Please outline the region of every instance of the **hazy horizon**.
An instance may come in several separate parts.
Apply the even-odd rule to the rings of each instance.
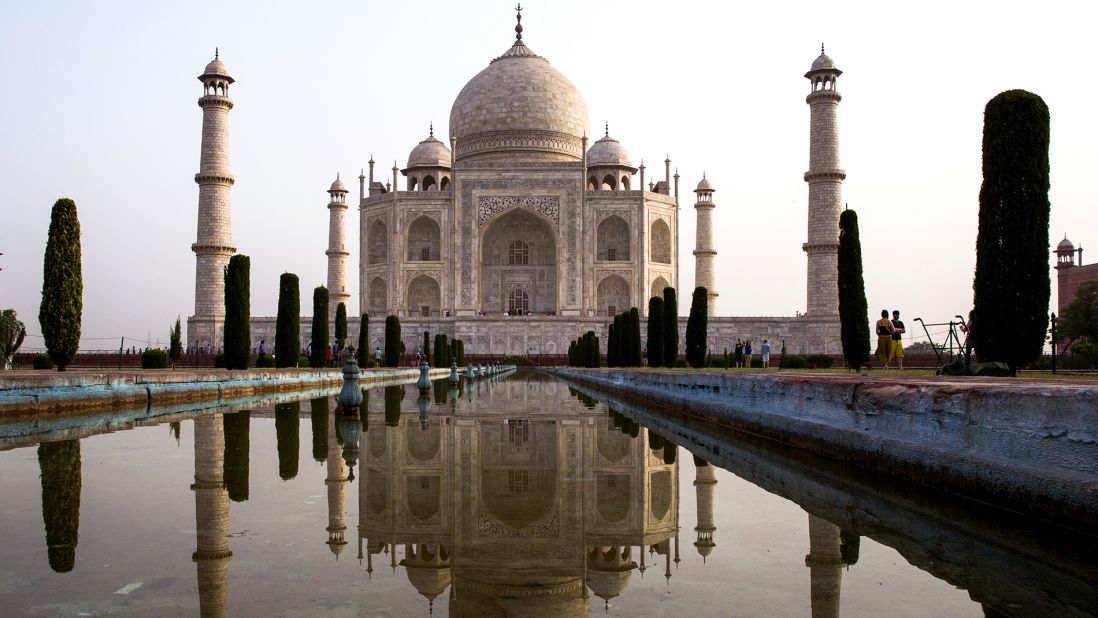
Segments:
[[[1064,3],[1040,7],[1019,2],[923,3],[914,10],[876,3],[734,5],[728,2],[523,2],[524,42],[572,81],[586,98],[594,140],[602,136],[604,123],[652,179],[662,179],[665,154],[680,174],[680,289],[693,289],[695,216],[692,191],[705,172],[714,185],[717,315],[790,316],[805,309],[805,255],[809,121],[807,72],[823,42],[843,74],[838,80],[841,165],[848,173],[842,197],[859,215],[869,311],[900,309],[913,332],[915,317],[938,323],[970,309],[977,223],[983,107],[1000,91],[1022,87],[1043,97],[1051,110],[1051,251],[1064,235],[1085,248],[1096,235],[1093,180],[1098,164],[1098,117],[1092,109],[1098,87],[1090,75],[1095,7]],[[15,308],[31,335],[23,348],[42,347],[37,316],[50,208],[60,196],[75,199],[82,226],[84,293],[82,349],[116,349],[123,335],[129,345],[166,344],[169,325],[193,313],[198,170],[201,121],[199,75],[217,47],[234,80],[230,115],[233,239],[239,253],[251,256],[252,315],[275,316],[279,274],[294,271],[301,279],[304,314],[312,287],[325,284],[329,186],[339,171],[357,201],[357,176],[373,154],[382,183],[429,130],[445,141],[451,103],[464,84],[514,42],[514,2],[336,3],[321,5],[193,2],[5,3],[7,35],[0,42],[0,65],[10,93],[0,104],[4,117],[0,155],[0,308]],[[350,315],[358,312],[358,217],[348,211]]]

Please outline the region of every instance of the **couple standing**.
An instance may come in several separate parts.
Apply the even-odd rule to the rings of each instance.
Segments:
[[[906,332],[904,324],[900,319],[900,313],[897,309],[892,312],[892,319],[889,320],[888,310],[881,310],[881,318],[876,323],[876,333],[878,337],[878,344],[876,352],[876,356],[886,370],[894,358],[898,362],[898,369],[903,369],[903,359],[904,355],[902,343],[902,334]]]

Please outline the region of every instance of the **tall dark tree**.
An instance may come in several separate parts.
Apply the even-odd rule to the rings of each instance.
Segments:
[[[282,274],[280,278],[275,346],[275,359],[277,368],[296,367],[301,352],[300,329],[300,297],[299,280],[296,274],[286,272]]]
[[[870,335],[867,302],[865,292],[858,222],[856,212],[852,210],[843,210],[839,220],[838,277],[838,294],[842,349],[848,367],[857,371],[868,361],[870,352]]]
[[[667,287],[663,290],[664,312],[664,337],[663,358],[665,367],[673,367],[675,361],[678,357],[679,337],[678,314],[677,296],[675,288]]]
[[[369,343],[369,316],[367,312],[361,315],[358,341],[357,356],[358,363],[361,368],[367,368],[372,366],[372,358]]]
[[[577,367],[576,341],[572,340],[569,344],[567,355],[568,366],[573,367]]]
[[[275,420],[277,451],[279,462],[279,475],[282,480],[289,480],[297,477],[299,462],[300,402],[275,404]]]
[[[249,497],[250,413],[247,409],[223,415],[224,444],[223,465],[223,478],[231,501],[240,502],[247,501]]]
[[[328,313],[329,303],[328,290],[322,285],[314,289],[313,302],[310,366],[316,368],[326,366],[329,349],[328,328]]]
[[[1091,282],[1079,287],[1074,298],[1068,306],[1063,309],[1061,314],[1058,318],[1058,328],[1057,337],[1066,340],[1072,340],[1085,337],[1092,343],[1098,343],[1098,282]]]
[[[686,330],[686,359],[692,368],[701,368],[705,366],[707,347],[707,329],[708,293],[706,287],[696,287],[693,294]]]
[[[347,312],[346,305],[341,302],[337,305],[335,316],[335,321],[334,330],[335,340],[341,350],[343,349],[346,343],[348,329],[347,318]]]
[[[398,317],[394,315],[390,315],[386,317],[385,328],[384,363],[386,367],[396,367],[399,365],[401,353],[401,325]]]
[[[312,456],[315,461],[322,462],[326,460],[328,447],[328,429],[330,408],[327,397],[319,397],[310,400],[310,410],[312,437]]]
[[[429,331],[423,331],[422,353],[424,359],[431,359],[428,361],[437,365],[437,358],[432,355],[431,343]],[[434,341],[438,344],[439,338],[437,334]]]
[[[49,566],[56,572],[61,573],[71,572],[75,563],[75,554],[78,541],[82,475],[80,445],[78,439],[53,442],[44,442],[39,445],[38,456],[41,477],[42,499],[42,514],[45,526]]]
[[[173,327],[170,328],[169,337],[169,347],[168,356],[171,361],[173,370],[176,364],[182,355],[182,342],[181,319],[178,315],[177,319]]]
[[[632,307],[625,315],[625,320],[627,336],[626,365],[630,367],[639,367],[642,363],[642,348],[640,332],[640,315],[637,307]]]
[[[1039,96],[1022,90],[1012,90],[1001,93],[989,101],[985,108],[983,143],[983,181],[980,192],[979,225],[974,283],[973,340],[980,360],[1006,362],[1013,371],[1041,355],[1048,326],[1050,289],[1049,266],[1049,109]]]
[[[648,310],[647,337],[648,365],[652,367],[660,367],[664,365],[663,353],[664,339],[663,329],[664,325],[664,303],[661,297],[652,297],[649,302]]]
[[[225,365],[226,369],[247,369],[250,358],[250,260],[248,256],[238,254],[231,257],[225,272],[224,300],[225,304],[224,345]]]
[[[53,205],[43,266],[43,281],[39,320],[47,352],[59,371],[64,371],[75,356],[78,349],[81,331],[82,309],[82,271],[80,227],[75,204],[70,198],[61,198]]]
[[[620,321],[617,315],[608,327],[607,342],[607,367],[619,367],[617,355],[617,339],[618,335],[617,330]]]

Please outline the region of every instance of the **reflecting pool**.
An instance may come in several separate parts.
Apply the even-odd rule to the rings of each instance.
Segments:
[[[505,376],[453,388],[441,380],[423,397],[412,384],[371,388],[359,410],[340,410],[332,392],[311,399],[168,413],[116,429],[97,417],[40,435],[0,431],[0,604],[5,615],[331,615],[578,616],[582,615],[749,616],[925,616],[1086,615],[1098,607],[1094,540],[1089,534],[1052,529],[1030,522],[742,436],[720,435],[701,425],[608,399],[539,374]]]

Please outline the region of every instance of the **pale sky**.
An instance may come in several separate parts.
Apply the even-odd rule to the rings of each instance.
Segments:
[[[786,2],[776,3],[524,1],[524,42],[570,79],[586,98],[594,139],[608,120],[611,134],[658,179],[666,153],[682,176],[681,290],[693,289],[694,187],[704,171],[715,185],[718,315],[791,315],[805,308],[806,171],[808,160],[808,70],[823,40],[839,68],[841,163],[848,173],[843,198],[859,214],[869,313],[900,308],[907,320],[941,322],[970,309],[980,181],[982,118],[984,104],[1003,89],[1024,88],[1042,96],[1051,110],[1051,245],[1067,234],[1077,246],[1098,243],[1094,176],[1098,166],[1094,27],[1098,6],[1092,2]],[[6,86],[0,112],[0,308],[14,307],[32,335],[40,335],[37,317],[50,206],[62,195],[75,199],[82,225],[84,288],[83,348],[117,348],[120,335],[132,343],[164,341],[175,317],[193,314],[198,165],[201,122],[199,75],[217,47],[235,80],[230,118],[233,242],[252,262],[252,315],[276,315],[279,274],[288,270],[301,276],[303,308],[313,287],[325,284],[329,184],[340,171],[357,201],[357,175],[373,153],[383,180],[395,159],[402,168],[432,120],[444,141],[452,101],[465,83],[514,42],[514,2],[33,2],[1,1],[0,73]],[[353,315],[357,310],[358,255],[353,252],[348,266]],[[349,211],[348,246],[358,247],[357,211]],[[24,347],[41,347],[41,338],[30,337]]]

